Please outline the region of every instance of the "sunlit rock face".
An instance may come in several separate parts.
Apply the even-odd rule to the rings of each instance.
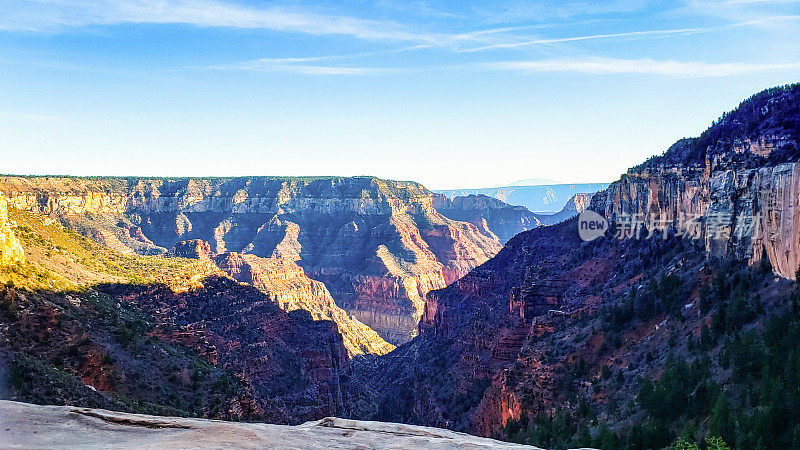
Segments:
[[[591,208],[603,212],[609,219],[618,220],[625,215],[641,215],[662,226],[668,225],[681,232],[692,233],[703,241],[708,255],[746,260],[755,265],[766,257],[776,273],[785,278],[793,279],[800,263],[798,247],[800,240],[800,164],[793,162],[757,167],[748,167],[735,160],[735,154],[718,154],[709,157],[704,166],[684,167],[661,164],[631,169],[619,182],[612,184],[605,193],[595,198]]]
[[[405,342],[415,335],[427,292],[444,287],[497,253],[501,246],[492,233],[473,224],[450,219],[438,213],[433,206],[434,195],[418,183],[389,181],[368,177],[342,178],[269,178],[265,177],[185,179],[7,177],[0,179],[0,193],[5,193],[16,207],[57,216],[69,226],[117,250],[145,254],[163,254],[180,243],[200,240],[210,243],[210,252],[218,254],[233,252],[294,262],[312,279],[324,283],[337,305],[394,344]]]
[[[4,197],[0,196],[0,266],[22,262],[24,262],[24,251],[19,241],[15,235],[11,223],[8,218],[7,209],[7,201]]]
[[[603,213],[613,221],[624,215],[639,214],[656,223],[683,232],[691,233],[703,241],[708,255],[748,260],[752,264],[767,259],[779,276],[793,279],[800,263],[798,248],[800,244],[800,180],[798,172],[800,153],[800,84],[767,90],[747,99],[735,110],[724,115],[698,138],[680,140],[665,153],[631,169],[603,193],[592,200],[591,208]]]
[[[215,257],[214,260],[219,268],[238,281],[247,283],[268,294],[273,301],[284,310],[291,311],[300,309],[309,311],[314,320],[330,320],[336,323],[349,356],[365,354],[384,354],[394,349],[394,346],[385,341],[374,331],[338,307],[325,285],[306,276],[303,269],[294,262],[277,258],[263,258],[252,255],[245,255],[234,253],[227,253]]]

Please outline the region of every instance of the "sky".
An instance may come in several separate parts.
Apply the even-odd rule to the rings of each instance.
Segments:
[[[341,1],[105,0],[0,0],[0,174],[136,175],[140,176],[363,175],[418,181],[433,189],[492,187],[527,178],[549,178],[571,183],[613,181],[630,166],[661,153],[678,138],[697,135],[722,113],[763,88],[800,81],[800,0],[456,1],[345,0]]]

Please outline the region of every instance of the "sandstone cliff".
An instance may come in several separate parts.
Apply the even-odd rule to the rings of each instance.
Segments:
[[[0,196],[0,266],[11,264],[19,262],[24,262],[24,251],[19,241],[15,235],[11,223],[8,218],[7,207],[7,201],[4,197]]]
[[[338,305],[393,343],[405,342],[414,335],[427,292],[447,285],[497,253],[501,247],[497,241],[472,224],[449,219],[434,210],[432,193],[417,183],[388,181],[367,177],[345,178],[270,178],[266,177],[191,179],[5,177],[0,180],[0,191],[18,208],[56,216],[71,227],[119,251],[161,255],[178,242],[198,239],[209,242],[214,253],[236,252],[297,262],[311,278],[324,282]]]
[[[797,159],[799,132],[795,126],[800,120],[800,88],[796,85],[790,88],[767,91],[743,102],[736,110],[724,116],[700,137],[679,141],[664,154],[632,169],[594,198],[590,207],[617,223],[637,217],[652,229],[671,229],[703,240],[709,256],[748,260],[752,265],[766,258],[777,274],[792,280],[800,264],[800,183]]]

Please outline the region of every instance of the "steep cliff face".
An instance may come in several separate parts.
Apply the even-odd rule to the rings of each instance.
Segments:
[[[594,193],[578,193],[573,196],[566,204],[562,210],[562,212],[573,212],[578,213],[582,212],[587,209],[590,203]]]
[[[595,193],[578,193],[571,197],[564,206],[558,213],[547,215],[538,215],[542,225],[551,225],[559,223],[574,217],[588,208]]]
[[[590,207],[616,222],[640,221],[651,229],[675,229],[703,240],[709,255],[726,258],[743,259],[755,264],[766,257],[777,274],[792,280],[800,264],[800,222],[798,218],[800,197],[797,156],[800,136],[800,87],[796,86],[765,92],[743,102],[738,109],[724,116],[699,138],[679,141],[664,154],[630,170],[618,181],[593,199]]]
[[[679,232],[694,234],[703,241],[707,252],[713,256],[748,260],[752,264],[759,263],[763,257],[768,260],[777,274],[792,280],[800,264],[798,245],[800,241],[798,174],[798,163],[785,163],[772,166],[753,168],[725,168],[717,170],[683,170],[673,167],[657,167],[629,173],[619,182],[611,186],[606,194],[596,199],[591,208],[603,212],[609,219],[618,220],[625,216],[637,215],[659,227],[674,226]]]
[[[280,308],[287,311],[302,310],[310,312],[313,320],[328,320],[336,323],[349,356],[368,354],[385,354],[394,349],[394,346],[385,341],[374,331],[339,308],[323,283],[313,280],[306,276],[302,268],[291,261],[275,258],[263,258],[252,255],[243,255],[235,253],[227,253],[213,257],[219,268],[237,281],[247,283],[266,293]]]
[[[491,436],[508,418],[520,417],[511,391],[503,387],[503,372],[517,360],[520,350],[531,337],[553,329],[547,321],[548,311],[561,309],[565,296],[565,288],[576,279],[576,274],[561,271],[571,261],[571,251],[578,244],[576,229],[563,224],[550,227],[542,227],[522,233],[511,239],[497,256],[444,289],[429,294],[418,337],[383,358],[377,371],[384,374],[385,384],[379,388],[384,393],[374,417],[380,420],[422,423]],[[499,396],[488,398],[488,392],[496,392]]]
[[[8,218],[7,207],[7,201],[4,197],[0,196],[0,266],[11,264],[19,262],[24,262],[24,251],[19,241],[16,237],[13,230],[12,225]]]
[[[117,250],[147,254],[161,254],[179,242],[197,239],[209,242],[214,253],[236,252],[268,258],[273,257],[296,262],[311,278],[323,282],[341,307],[393,343],[405,342],[416,333],[416,323],[421,315],[426,293],[455,280],[500,251],[499,243],[474,225],[449,219],[433,209],[434,195],[416,183],[387,181],[368,177],[346,178],[230,178],[226,179],[44,178],[7,177],[0,180],[0,189],[16,207],[56,216],[75,229]]]

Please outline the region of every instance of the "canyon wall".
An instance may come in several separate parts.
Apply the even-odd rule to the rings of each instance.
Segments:
[[[233,407],[237,416],[246,418],[261,417],[267,422],[294,424],[331,415],[347,415],[351,392],[346,385],[351,370],[347,350],[335,323],[328,320],[314,320],[308,312],[301,310],[287,312],[278,307],[268,296],[255,288],[224,277],[207,277],[202,282],[204,287],[177,293],[159,286],[100,285],[99,292],[135,305],[161,325],[154,333],[161,340],[178,342],[200,354],[210,355],[209,362],[234,374],[243,385],[238,395],[240,399]],[[218,390],[226,392],[233,386],[220,386]]]
[[[213,253],[233,252],[296,262],[310,278],[324,283],[339,306],[392,343],[406,342],[414,336],[427,292],[447,285],[497,253],[501,247],[492,234],[472,224],[447,218],[433,208],[434,195],[417,183],[389,181],[368,177],[342,178],[271,178],[267,177],[183,179],[16,177],[2,177],[0,181],[0,190],[14,207],[58,217],[72,228],[118,251],[145,254],[162,254],[179,242],[197,239],[208,242]]]
[[[17,263],[18,262],[24,262],[24,251],[19,241],[14,233],[12,225],[8,218],[7,209],[7,201],[4,197],[0,196],[0,266]]]
[[[235,253],[226,253],[213,258],[218,267],[237,281],[247,283],[266,293],[282,310],[291,311],[301,309],[310,312],[313,320],[328,320],[336,323],[349,356],[360,355],[369,353],[381,355],[393,350],[394,346],[385,341],[374,331],[338,307],[325,285],[306,276],[302,268],[293,262],[276,258],[263,258],[252,255],[243,255]]]
[[[632,169],[623,177],[594,199],[591,208],[603,214],[610,220],[619,224],[637,216],[653,228],[669,228],[702,240],[709,256],[745,260],[755,264],[766,258],[776,273],[785,278],[793,279],[800,264],[800,182],[798,162],[790,162],[760,167],[749,167],[735,159],[736,154],[723,153],[710,155],[704,165],[686,166],[663,164],[650,164]]]

